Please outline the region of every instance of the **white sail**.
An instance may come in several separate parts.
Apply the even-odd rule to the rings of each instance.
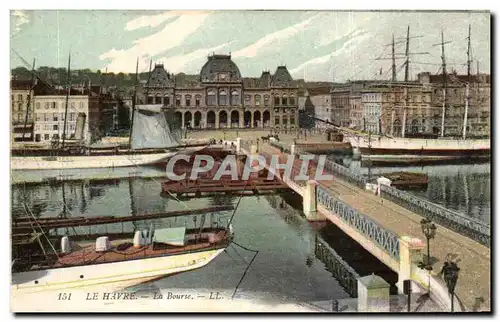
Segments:
[[[131,137],[131,149],[166,148],[178,146],[181,145],[174,136],[166,119],[165,114],[162,109],[162,105],[136,105],[135,108],[132,132]]]

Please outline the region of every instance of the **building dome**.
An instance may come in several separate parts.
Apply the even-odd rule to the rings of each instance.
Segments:
[[[200,80],[203,82],[236,82],[241,81],[241,75],[239,69],[235,63],[231,59],[231,55],[217,55],[213,55],[208,57],[208,61],[204,65],[201,70],[200,75]]]

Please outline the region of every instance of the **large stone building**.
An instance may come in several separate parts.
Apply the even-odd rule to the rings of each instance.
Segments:
[[[79,113],[85,117],[83,140],[92,141],[104,135],[112,129],[113,125],[116,100],[103,92],[100,86],[92,86],[90,91],[88,87],[72,88],[68,97],[66,132],[64,130],[64,119],[66,111],[66,90],[53,87],[42,81],[35,82],[34,87],[30,81],[11,80],[12,118],[12,141],[46,142],[62,138],[64,133],[68,139],[75,133],[77,120]],[[31,96],[28,113],[27,111],[29,96]]]
[[[156,64],[147,81],[138,91],[138,103],[161,104],[174,112],[176,122],[186,128],[212,128],[216,129],[229,128],[272,128],[276,130],[298,129],[298,84],[292,77],[285,66],[279,66],[273,74],[265,70],[259,78],[243,78],[238,67],[231,59],[231,55],[213,55],[208,57],[207,61],[201,69],[200,74],[195,77],[183,74],[175,75],[167,72],[162,64]]]
[[[445,111],[445,135],[462,136],[466,101],[466,83],[469,82],[469,102],[467,122],[467,135],[486,136],[490,135],[491,115],[491,80],[490,75],[483,74],[467,76],[468,75],[459,75],[454,72],[448,75],[446,85],[446,101],[444,101],[444,79],[443,75],[432,75],[429,73],[422,73],[418,75],[419,81],[422,85],[431,88],[431,104],[434,111],[433,116],[434,120],[433,133],[440,134],[442,118],[443,102],[446,102]]]
[[[314,107],[314,116],[319,119],[329,122],[332,122],[333,118],[332,117],[332,112],[330,91],[330,87],[325,86],[309,88],[308,87],[307,91],[310,101],[310,102]]]

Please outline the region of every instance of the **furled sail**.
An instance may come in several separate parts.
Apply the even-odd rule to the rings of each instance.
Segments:
[[[180,144],[172,132],[170,127],[166,119],[164,111],[162,109],[162,105],[136,105],[134,115],[133,126],[131,140],[131,149],[167,148],[181,145]]]

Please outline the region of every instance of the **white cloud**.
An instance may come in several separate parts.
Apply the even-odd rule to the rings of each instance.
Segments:
[[[307,67],[328,63],[333,57],[343,56],[341,57],[346,59],[344,60],[350,59],[344,54],[352,55],[352,48],[353,48],[372,36],[368,33],[363,34],[359,32],[342,45],[342,47],[329,54],[311,59],[301,64],[295,68],[290,70],[290,74],[297,74],[302,71],[306,70]]]
[[[125,27],[125,30],[129,31],[145,27],[155,27],[159,25],[163,22],[171,18],[179,16],[179,12],[169,11],[161,14],[153,15],[141,16],[135,19],[128,22]]]
[[[306,20],[299,23],[286,28],[267,35],[260,39],[255,43],[240,50],[234,53],[232,53],[232,57],[255,57],[258,53],[264,47],[278,40],[285,39],[289,38],[300,32],[303,28],[307,27],[310,22],[321,14],[318,14]],[[278,50],[279,50],[279,47],[272,47]]]
[[[111,61],[107,66],[109,72],[117,72],[132,71],[138,56],[141,62],[140,65],[151,57],[165,51],[181,45],[187,37],[196,31],[210,14],[206,12],[189,13],[182,14],[175,20],[168,24],[160,31],[156,33],[134,41],[134,45],[127,49],[122,49],[118,50],[114,48],[98,57],[101,60],[110,59]]]
[[[12,33],[15,34],[21,31],[22,28],[21,28],[24,24],[28,24],[30,21],[29,16],[23,11],[19,10],[15,10],[11,12],[11,18],[13,21],[14,25]]]
[[[202,59],[206,59],[207,55],[213,52],[216,52],[230,45],[232,43],[231,42],[223,44],[210,48],[204,48],[198,49],[190,53],[169,57],[165,57],[158,60],[164,63],[166,69],[170,72],[176,73],[183,72],[191,72],[186,67],[191,62]],[[201,69],[201,65],[196,68]],[[198,70],[192,72],[198,72]]]

